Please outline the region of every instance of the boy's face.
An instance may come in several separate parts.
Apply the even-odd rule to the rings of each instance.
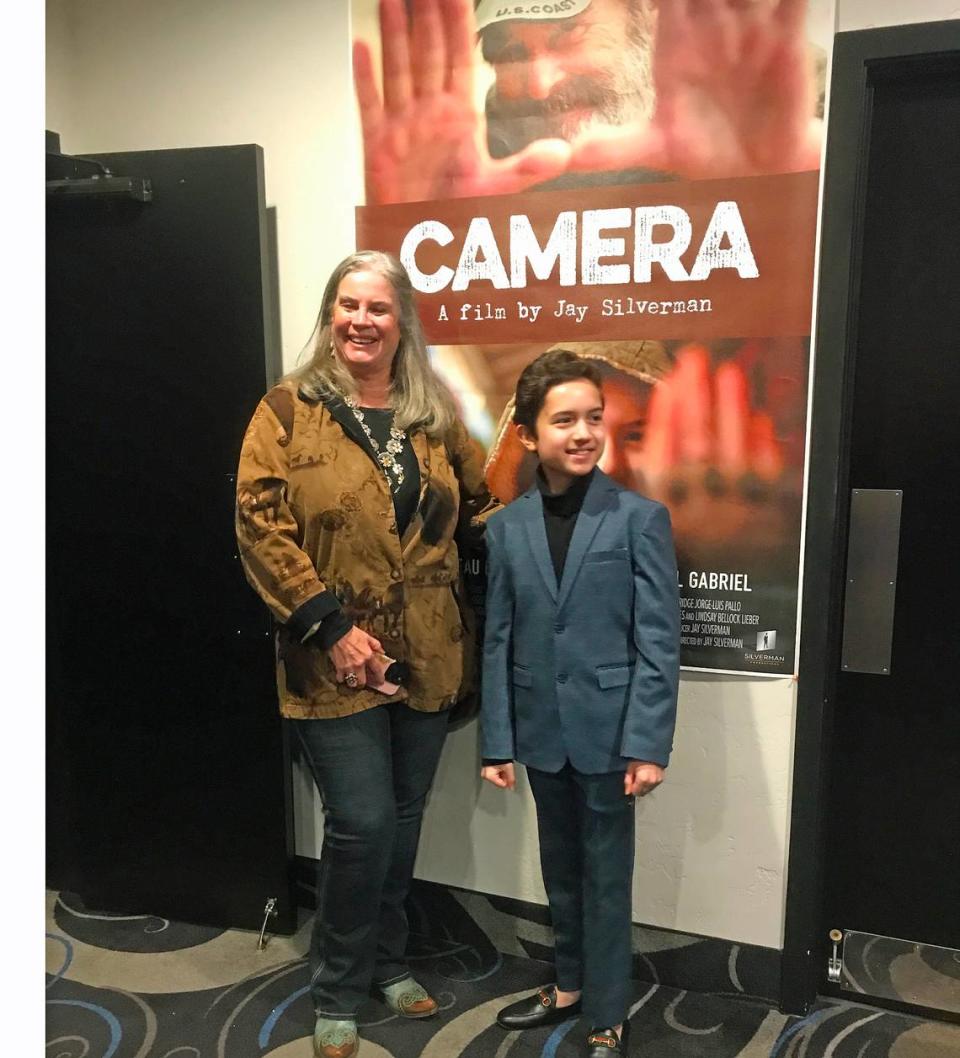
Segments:
[[[552,491],[561,491],[570,485],[574,479],[590,473],[603,453],[606,434],[603,422],[603,399],[597,387],[590,380],[578,379],[553,386],[547,392],[544,403],[537,417],[535,434],[522,425],[517,426],[518,436],[526,449],[536,453]]]

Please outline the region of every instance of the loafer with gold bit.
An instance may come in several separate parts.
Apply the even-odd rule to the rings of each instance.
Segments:
[[[439,1009],[437,1001],[411,976],[400,981],[379,987],[387,1007],[395,1014],[401,1017],[415,1019],[430,1017],[437,1013]]]
[[[313,1038],[313,1046],[315,1058],[353,1058],[357,1053],[359,1045],[356,1022],[351,1019],[336,1019],[317,1017]]]
[[[602,1029],[594,1029],[587,1038],[587,1058],[616,1058],[628,1055],[630,1023],[625,1020],[619,1038],[614,1028]]]
[[[537,1028],[558,1023],[579,1016],[581,1012],[581,999],[561,1008],[557,1007],[556,985],[552,985],[539,991],[534,995],[503,1008],[497,1015],[497,1023],[502,1027],[513,1031]]]

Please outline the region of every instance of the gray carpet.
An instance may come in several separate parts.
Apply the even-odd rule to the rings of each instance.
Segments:
[[[123,916],[93,912],[72,895],[49,893],[47,923],[47,1058],[310,1058],[312,1022],[305,962],[309,917],[293,938],[272,938],[264,951],[258,951],[255,934],[190,926],[150,916]],[[762,949],[740,950],[738,946],[637,929],[631,1053],[639,1058],[960,1058],[960,1028],[843,1002],[822,1002],[805,1019],[780,1015],[765,996],[770,967]],[[411,955],[418,977],[438,998],[443,1009],[436,1019],[403,1023],[373,998],[362,1011],[362,1058],[570,1058],[581,1053],[589,1026],[573,1021],[535,1033],[506,1033],[493,1023],[497,1008],[551,980],[551,966],[537,955],[549,954],[549,930],[541,913],[503,901],[417,883],[411,905]],[[695,957],[711,991],[679,989],[675,979]]]

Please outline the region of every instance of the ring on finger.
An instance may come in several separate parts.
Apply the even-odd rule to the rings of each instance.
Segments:
[[[355,672],[349,670],[344,677],[344,681],[347,686],[351,688],[357,687],[359,681]]]

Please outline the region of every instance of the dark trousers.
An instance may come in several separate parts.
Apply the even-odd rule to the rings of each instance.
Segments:
[[[593,1027],[606,1028],[620,1024],[627,1015],[631,992],[632,956],[632,879],[634,859],[634,798],[624,796],[623,773],[582,774],[567,763],[557,774],[526,768],[536,805],[542,870],[555,934],[555,961],[558,987],[565,991],[583,990],[583,1014]]]
[[[324,838],[318,877],[317,909],[310,948],[311,994],[318,1016],[354,1017],[374,984],[387,984],[407,976],[405,953],[409,930],[404,905],[411,881],[425,800],[431,786],[447,729],[447,713],[420,713],[399,702],[386,704],[342,718],[292,721],[324,804]]]

